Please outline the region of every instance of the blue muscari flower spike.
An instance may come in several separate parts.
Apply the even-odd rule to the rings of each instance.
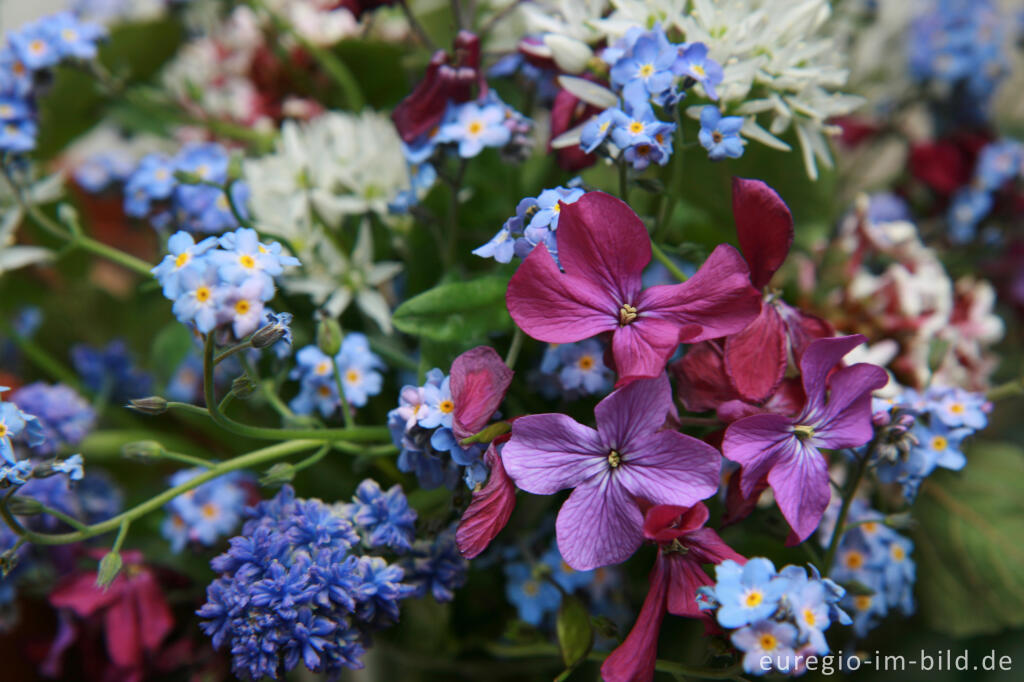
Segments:
[[[401,554],[411,548],[414,537],[417,514],[409,505],[401,486],[396,484],[385,492],[376,481],[367,478],[358,487],[351,504],[345,505],[344,513],[349,520],[365,537],[366,544],[370,547],[386,547]]]
[[[717,161],[726,158],[739,158],[743,153],[744,142],[739,134],[743,124],[743,118],[738,116],[723,117],[717,107],[709,105],[701,109],[700,119],[701,127],[698,138],[702,146],[707,149],[709,158]]]
[[[361,556],[351,551],[359,537],[341,512],[317,500],[298,500],[290,486],[286,486],[271,500],[262,502],[245,512],[250,518],[243,526],[242,535],[231,539],[229,550],[210,563],[220,575],[207,589],[207,601],[199,611],[203,631],[212,638],[214,647],[230,649],[235,674],[247,678],[277,677],[302,663],[310,670],[336,676],[344,669],[358,669],[371,632],[398,619],[398,601],[412,595],[413,588],[404,581],[404,569],[381,558]]]

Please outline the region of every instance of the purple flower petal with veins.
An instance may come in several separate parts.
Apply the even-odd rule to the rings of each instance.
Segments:
[[[888,379],[883,369],[873,365],[862,363],[832,371],[840,364],[844,355],[866,339],[861,335],[814,340],[807,348],[800,361],[803,385],[807,399],[802,411],[795,417],[772,414],[760,414],[739,419],[728,427],[723,440],[723,451],[726,457],[742,465],[740,488],[745,497],[750,497],[759,483],[766,477],[775,494],[777,504],[800,542],[807,538],[818,525],[830,498],[827,463],[819,448],[832,449],[858,447],[871,439],[873,432],[871,420],[871,392],[884,386]]]
[[[511,438],[501,453],[506,471],[519,488],[535,494],[551,494],[567,488],[575,488],[560,510],[556,524],[558,547],[567,564],[580,571],[625,561],[643,541],[643,506],[658,504],[690,506],[717,491],[721,460],[718,450],[699,440],[671,430],[660,430],[673,407],[669,381],[664,374],[654,378],[637,380],[607,396],[595,409],[597,430],[584,426],[563,414],[528,415],[513,422]]]

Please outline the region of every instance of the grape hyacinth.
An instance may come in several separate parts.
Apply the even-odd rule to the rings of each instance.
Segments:
[[[286,486],[272,499],[249,509],[241,535],[231,539],[230,549],[210,563],[219,576],[208,588],[206,604],[198,611],[203,631],[212,638],[215,647],[230,649],[234,673],[246,679],[278,678],[301,662],[312,671],[336,675],[345,669],[359,669],[371,632],[398,621],[398,602],[414,594],[414,588],[404,581],[403,568],[380,557],[357,554],[360,540],[355,528],[338,510],[316,499],[297,499],[291,486]]]

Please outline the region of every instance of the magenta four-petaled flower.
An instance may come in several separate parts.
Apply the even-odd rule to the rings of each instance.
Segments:
[[[579,571],[622,562],[634,553],[643,541],[643,508],[657,503],[687,507],[714,494],[718,487],[721,457],[715,448],[699,440],[670,429],[661,430],[669,414],[674,411],[668,378],[663,374],[658,377],[633,381],[602,400],[595,408],[597,430],[580,424],[564,414],[544,414],[525,416],[513,422],[511,438],[500,455],[506,471],[520,489],[537,494],[549,495],[568,488],[574,489],[557,516],[556,529],[558,548],[568,564]]]
[[[860,335],[815,340],[807,348],[799,362],[806,401],[802,411],[795,417],[773,414],[757,414],[740,419],[729,426],[723,440],[723,454],[742,465],[740,486],[744,496],[750,496],[761,481],[766,480],[773,490],[778,505],[798,541],[806,539],[818,525],[830,498],[830,486],[826,460],[820,449],[856,448],[868,442],[874,434],[871,419],[871,393],[887,384],[887,375],[880,367],[864,363],[836,369],[845,354],[866,340]]]
[[[747,326],[761,310],[761,297],[750,285],[748,267],[738,252],[729,245],[719,245],[693,277],[680,284],[643,288],[640,275],[652,258],[650,239],[642,221],[623,201],[601,192],[589,192],[573,204],[561,205],[557,242],[561,271],[546,248],[535,248],[519,267],[509,284],[506,298],[510,314],[522,330],[536,339],[553,343],[575,342],[609,331],[612,335],[612,349],[621,384],[632,378],[658,376],[680,343],[691,343],[735,333]]]

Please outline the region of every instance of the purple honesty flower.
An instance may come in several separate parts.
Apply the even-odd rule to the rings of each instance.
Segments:
[[[777,414],[759,414],[743,418],[730,425],[724,436],[723,451],[726,457],[742,465],[740,486],[744,496],[751,496],[760,481],[766,479],[773,490],[780,510],[801,542],[818,526],[830,498],[827,463],[819,448],[833,449],[858,447],[871,439],[873,432],[871,417],[871,392],[887,384],[886,372],[873,364],[859,363],[830,373],[841,361],[843,356],[866,339],[861,334],[843,337],[819,339],[809,345],[800,361],[803,386],[807,397],[804,408],[795,418]]]
[[[643,541],[641,499],[654,504],[690,506],[717,491],[721,460],[717,450],[704,442],[671,430],[660,430],[673,407],[669,382],[664,374],[654,378],[637,380],[609,395],[595,407],[597,430],[582,425],[562,413],[525,416],[513,422],[511,439],[502,451],[502,463],[519,488],[537,494],[552,494],[565,488],[575,488],[559,512],[556,525],[558,548],[569,565],[580,571],[625,561]]]

